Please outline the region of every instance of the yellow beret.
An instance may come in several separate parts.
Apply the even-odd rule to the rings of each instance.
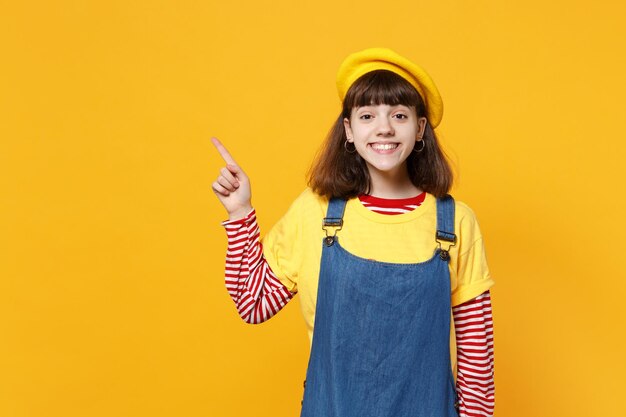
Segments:
[[[341,65],[337,74],[337,88],[340,99],[343,103],[346,93],[351,85],[361,76],[372,71],[382,69],[391,71],[401,76],[415,87],[426,105],[427,117],[433,129],[440,123],[443,112],[443,103],[438,90],[433,81],[424,69],[389,49],[385,48],[370,48],[352,54],[345,58]]]

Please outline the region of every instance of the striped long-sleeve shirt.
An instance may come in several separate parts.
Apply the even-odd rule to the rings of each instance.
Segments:
[[[238,220],[223,222],[228,238],[228,246],[226,258],[225,284],[241,318],[251,324],[264,322],[273,316],[286,305],[295,294],[290,292],[274,274],[264,257],[260,237],[260,232],[256,219],[256,213],[254,208],[246,217]],[[493,417],[495,395],[493,356],[493,328],[490,292],[486,291],[475,298],[452,308],[454,321],[457,347],[457,389],[460,417]],[[411,199],[389,200],[363,195],[359,197],[363,205],[376,212],[393,215],[413,210],[424,201],[424,193]]]

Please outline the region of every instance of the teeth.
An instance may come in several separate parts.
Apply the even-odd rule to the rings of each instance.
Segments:
[[[386,144],[372,144],[371,147],[377,150],[389,150],[394,149],[399,145],[397,144],[393,144],[390,143]]]

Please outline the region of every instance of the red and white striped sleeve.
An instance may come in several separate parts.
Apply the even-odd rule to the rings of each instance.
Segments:
[[[457,345],[457,388],[460,417],[493,417],[495,398],[493,340],[493,326],[491,300],[489,290],[473,299],[454,307],[453,312]]]
[[[246,322],[252,324],[262,323],[270,318],[283,308],[294,295],[281,283],[272,271],[263,255],[262,245],[259,239],[260,231],[256,219],[256,213],[253,208],[244,218],[236,220],[229,220],[222,222],[227,234],[228,240],[225,269],[225,282],[227,290],[232,299],[235,303],[240,317]]]

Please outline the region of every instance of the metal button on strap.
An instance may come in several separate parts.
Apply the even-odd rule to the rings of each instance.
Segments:
[[[454,246],[456,246],[457,240],[457,235],[449,233],[439,230],[437,230],[435,239],[439,247],[440,251],[440,258],[445,261],[448,261],[450,258],[449,250]],[[447,242],[448,245],[447,248],[442,247],[442,241]]]

